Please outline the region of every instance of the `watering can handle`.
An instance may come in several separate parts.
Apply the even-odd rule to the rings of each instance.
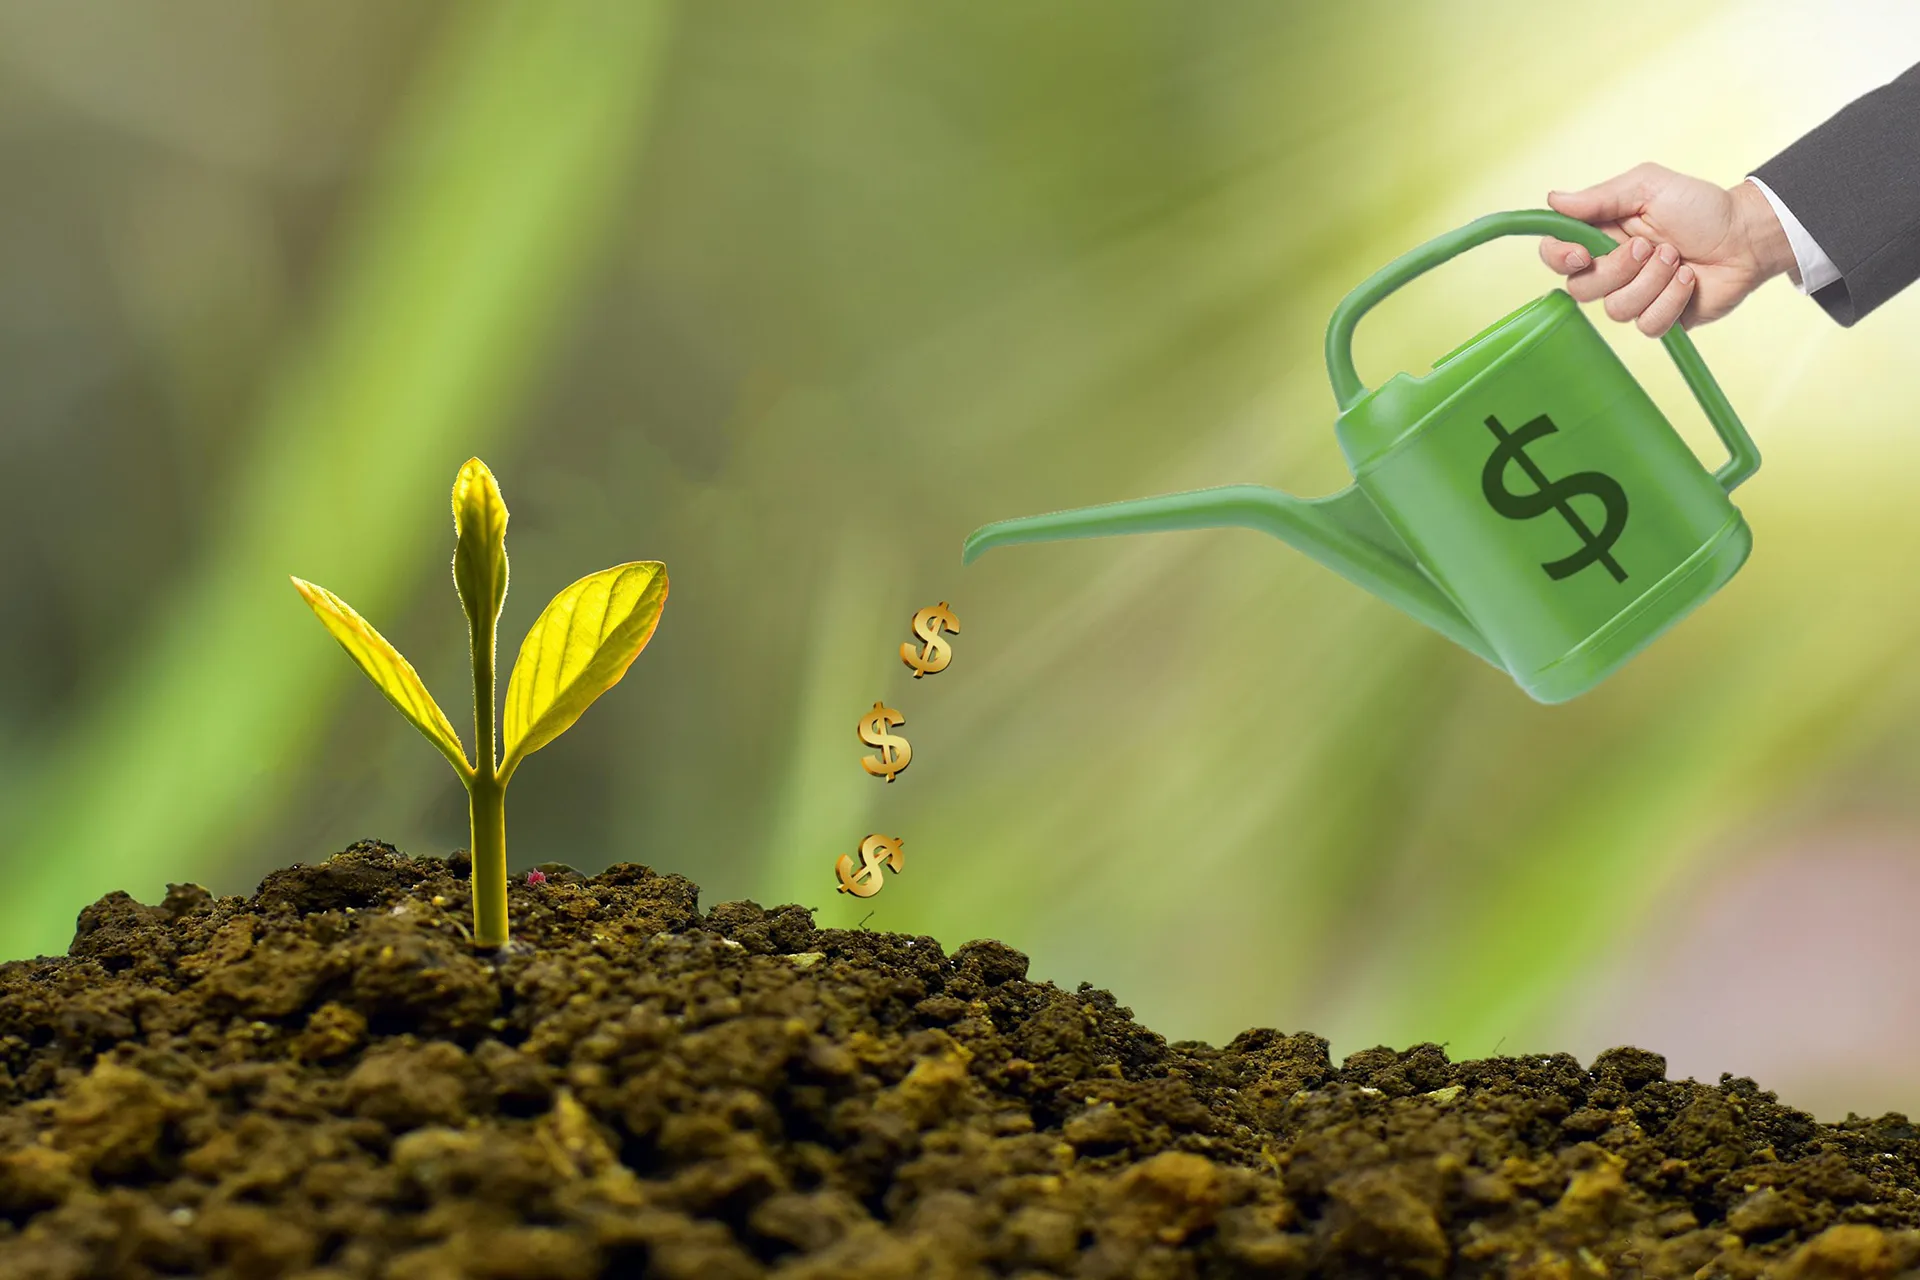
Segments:
[[[1326,340],[1326,356],[1331,385],[1342,413],[1366,394],[1351,359],[1352,333],[1360,317],[1399,287],[1471,248],[1501,237],[1519,235],[1552,236],[1582,245],[1598,258],[1618,246],[1611,236],[1596,227],[1547,209],[1509,211],[1486,216],[1417,247],[1386,265],[1352,290],[1336,308],[1330,320]],[[1662,336],[1663,343],[1729,453],[1729,460],[1713,477],[1729,493],[1757,471],[1761,460],[1757,449],[1687,334],[1676,323]]]

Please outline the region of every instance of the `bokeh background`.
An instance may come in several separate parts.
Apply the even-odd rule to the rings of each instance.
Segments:
[[[292,572],[337,590],[393,638],[464,726],[465,634],[449,577],[448,484],[471,453],[493,465],[512,509],[506,651],[562,584],[625,558],[665,559],[673,590],[658,636],[621,686],[518,775],[509,798],[513,864],[642,862],[697,879],[706,896],[814,905],[821,923],[1008,940],[1048,979],[1107,987],[1166,1036],[1223,1041],[1250,1024],[1321,1031],[1336,1052],[1436,1039],[1457,1056],[1646,1045],[1701,1079],[1744,1073],[1823,1117],[1920,1107],[1920,616],[1910,578],[1920,537],[1920,290],[1844,331],[1782,281],[1695,338],[1768,459],[1739,497],[1757,535],[1752,562],[1718,598],[1595,693],[1554,708],[1276,542],[1236,530],[1013,548],[961,570],[963,534],[1008,515],[1234,481],[1324,493],[1344,483],[1319,345],[1330,308],[1374,267],[1436,233],[1651,159],[1728,183],[1920,55],[1920,12],[1907,3],[1621,3],[1582,21],[1515,0],[1171,0],[476,3],[209,0],[82,5],[5,0],[0,23],[0,956],[62,952],[78,908],[116,887],[152,902],[172,880],[246,893],[266,871],[373,836],[436,855],[466,842],[464,796],[449,769],[351,667],[286,584]],[[1554,282],[1522,240],[1486,248],[1403,291],[1360,329],[1362,375],[1419,367]],[[854,719],[878,697],[905,711],[915,764],[890,787],[860,771]],[[905,837],[908,869],[865,903],[834,893],[831,863],[874,829]],[[916,683],[894,654],[913,609],[940,599],[964,621],[949,671]],[[1627,361],[1712,461],[1711,436],[1656,344],[1608,324]]]

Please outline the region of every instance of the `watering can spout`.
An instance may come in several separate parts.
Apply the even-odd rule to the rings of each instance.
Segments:
[[[1503,665],[1483,636],[1423,571],[1368,497],[1356,485],[1322,498],[1302,499],[1267,486],[1239,484],[1119,502],[1000,521],[978,528],[964,541],[963,564],[969,564],[987,550],[1020,543],[1221,527],[1255,528],[1282,540],[1496,666]]]

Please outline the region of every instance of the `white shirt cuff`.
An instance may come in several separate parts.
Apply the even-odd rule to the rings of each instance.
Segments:
[[[1803,225],[1776,194],[1756,176],[1749,175],[1745,178],[1762,193],[1775,213],[1784,231],[1795,258],[1800,280],[1796,287],[1802,294],[1811,294],[1840,279],[1841,273],[1828,256],[1814,240]]]

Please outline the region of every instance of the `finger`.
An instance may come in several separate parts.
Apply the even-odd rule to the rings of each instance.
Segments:
[[[1550,268],[1564,276],[1586,269],[1592,264],[1592,256],[1585,248],[1577,244],[1546,236],[1540,241],[1539,252],[1544,263]]]
[[[1644,213],[1654,188],[1654,179],[1661,171],[1654,165],[1642,165],[1595,185],[1576,192],[1553,191],[1548,194],[1549,205],[1558,212],[1589,222],[1608,220],[1616,221]]]
[[[1636,237],[1596,261],[1592,268],[1569,279],[1566,290],[1579,302],[1590,302],[1609,295],[1630,282],[1639,274],[1643,264],[1652,254],[1653,247],[1650,241]]]
[[[1679,255],[1671,245],[1663,245],[1648,256],[1635,278],[1608,295],[1604,305],[1607,315],[1617,321],[1636,320],[1660,294],[1674,277],[1680,264]]]
[[[1632,216],[1625,219],[1620,224],[1628,236],[1641,236],[1657,243],[1661,238],[1662,233],[1646,218],[1639,216]]]
[[[1692,297],[1696,280],[1694,268],[1683,264],[1676,271],[1672,279],[1654,300],[1641,313],[1636,323],[1641,332],[1651,337],[1659,337],[1680,319]]]

